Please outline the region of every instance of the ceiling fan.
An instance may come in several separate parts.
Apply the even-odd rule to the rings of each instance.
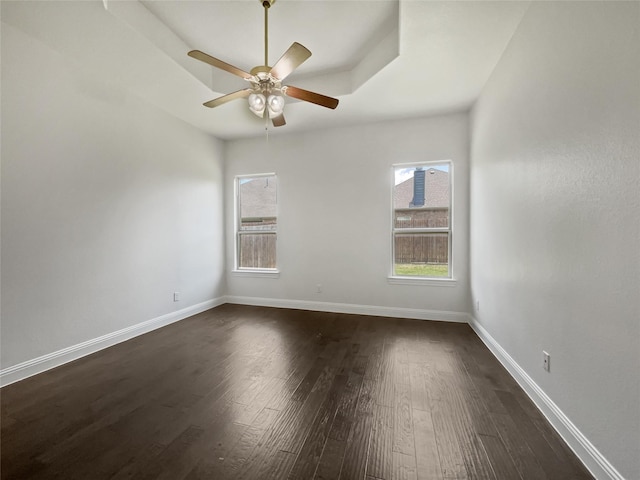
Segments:
[[[262,118],[270,119],[275,127],[282,126],[286,124],[283,112],[285,104],[284,96],[295,98],[332,109],[337,107],[340,100],[296,87],[282,84],[283,80],[311,56],[311,51],[295,41],[272,67],[268,66],[268,10],[277,0],[258,0],[264,8],[265,40],[264,64],[253,68],[247,72],[198,50],[188,52],[189,56],[242,78],[250,83],[250,87],[216,98],[203,104],[205,107],[213,108],[233,100],[243,98],[248,98],[249,108],[253,113]]]

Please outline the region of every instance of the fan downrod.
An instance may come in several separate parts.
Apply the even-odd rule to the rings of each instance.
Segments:
[[[268,65],[268,13],[269,9],[277,0],[258,0],[264,8],[264,51],[265,49],[264,58],[264,66]]]

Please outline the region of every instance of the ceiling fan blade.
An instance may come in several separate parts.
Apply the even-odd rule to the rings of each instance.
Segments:
[[[334,98],[291,86],[286,86],[281,89],[285,95],[301,100],[313,103],[327,108],[334,109],[338,106],[339,100]]]
[[[279,116],[272,118],[272,122],[275,128],[276,127],[284,126],[286,123],[284,116],[284,114],[280,114]]]
[[[295,41],[281,57],[270,71],[271,75],[279,80],[283,80],[299,66],[311,56],[311,52],[304,46],[296,42]]]
[[[238,76],[247,79],[253,78],[251,74],[240,69],[223,61],[213,57],[198,50],[193,50],[187,53],[191,57],[201,61],[210,65],[221,69]]]
[[[241,98],[246,98],[252,93],[252,89],[243,89],[217,98],[207,102],[202,105],[207,106],[205,107],[213,108],[233,100]]]

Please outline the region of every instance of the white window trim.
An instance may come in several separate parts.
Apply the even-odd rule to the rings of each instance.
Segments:
[[[453,287],[457,286],[457,281],[454,275],[453,247],[454,229],[454,165],[452,160],[439,160],[435,161],[429,161],[393,164],[391,167],[390,212],[391,238],[390,272],[387,278],[388,284],[405,285],[425,285],[430,286]],[[433,165],[441,165],[445,163],[449,165],[450,179],[449,228],[421,228],[411,229],[395,228],[394,215],[394,198],[395,172],[397,168],[402,168]],[[449,233],[448,252],[448,277],[432,277],[401,275],[395,275],[395,234],[404,232],[416,233]]]
[[[424,285],[428,286],[451,287],[457,286],[457,281],[455,278],[443,277],[439,278],[435,277],[401,276],[395,276],[391,275],[387,277],[388,284],[401,285]]]
[[[239,259],[240,249],[239,247],[241,235],[248,232],[240,232],[240,223],[241,223],[239,206],[240,202],[240,180],[246,178],[256,178],[273,176],[278,177],[274,171],[268,173],[252,174],[236,175],[234,179],[234,268],[231,272],[234,276],[258,278],[279,278],[280,272],[279,268],[248,268],[239,266]],[[278,229],[278,222],[276,221],[276,231],[266,231],[263,233],[275,234],[277,239]],[[276,196],[276,219],[280,218],[279,217],[279,210]],[[276,239],[276,264],[279,258],[278,251],[278,243]]]
[[[254,278],[280,278],[280,271],[277,269],[234,269],[231,273],[235,276],[241,277]]]

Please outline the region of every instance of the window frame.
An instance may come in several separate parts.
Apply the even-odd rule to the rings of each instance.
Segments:
[[[241,201],[240,182],[244,179],[255,179],[265,177],[275,177],[276,181],[277,189],[279,189],[278,175],[274,172],[267,173],[249,174],[236,175],[234,178],[234,269],[232,273],[239,275],[250,277],[268,277],[277,278],[280,272],[278,266],[278,259],[277,242],[279,211],[278,204],[278,190],[276,190],[276,217],[275,230],[271,230],[259,231],[263,234],[275,235],[276,239],[276,253],[276,268],[240,267],[241,242],[242,235],[257,233],[251,230],[245,231],[241,230]]]
[[[391,241],[390,250],[390,273],[387,281],[392,284],[421,284],[439,286],[455,286],[453,250],[454,228],[454,162],[450,160],[435,160],[429,161],[392,164],[391,169],[390,210],[390,237]],[[449,168],[449,201],[448,210],[449,214],[448,227],[397,228],[395,222],[395,207],[394,202],[395,180],[395,171],[400,168],[412,168],[423,167],[427,170],[432,167],[447,164]],[[448,276],[441,276],[398,275],[395,271],[395,235],[403,233],[417,234],[426,233],[446,233],[448,237]]]

